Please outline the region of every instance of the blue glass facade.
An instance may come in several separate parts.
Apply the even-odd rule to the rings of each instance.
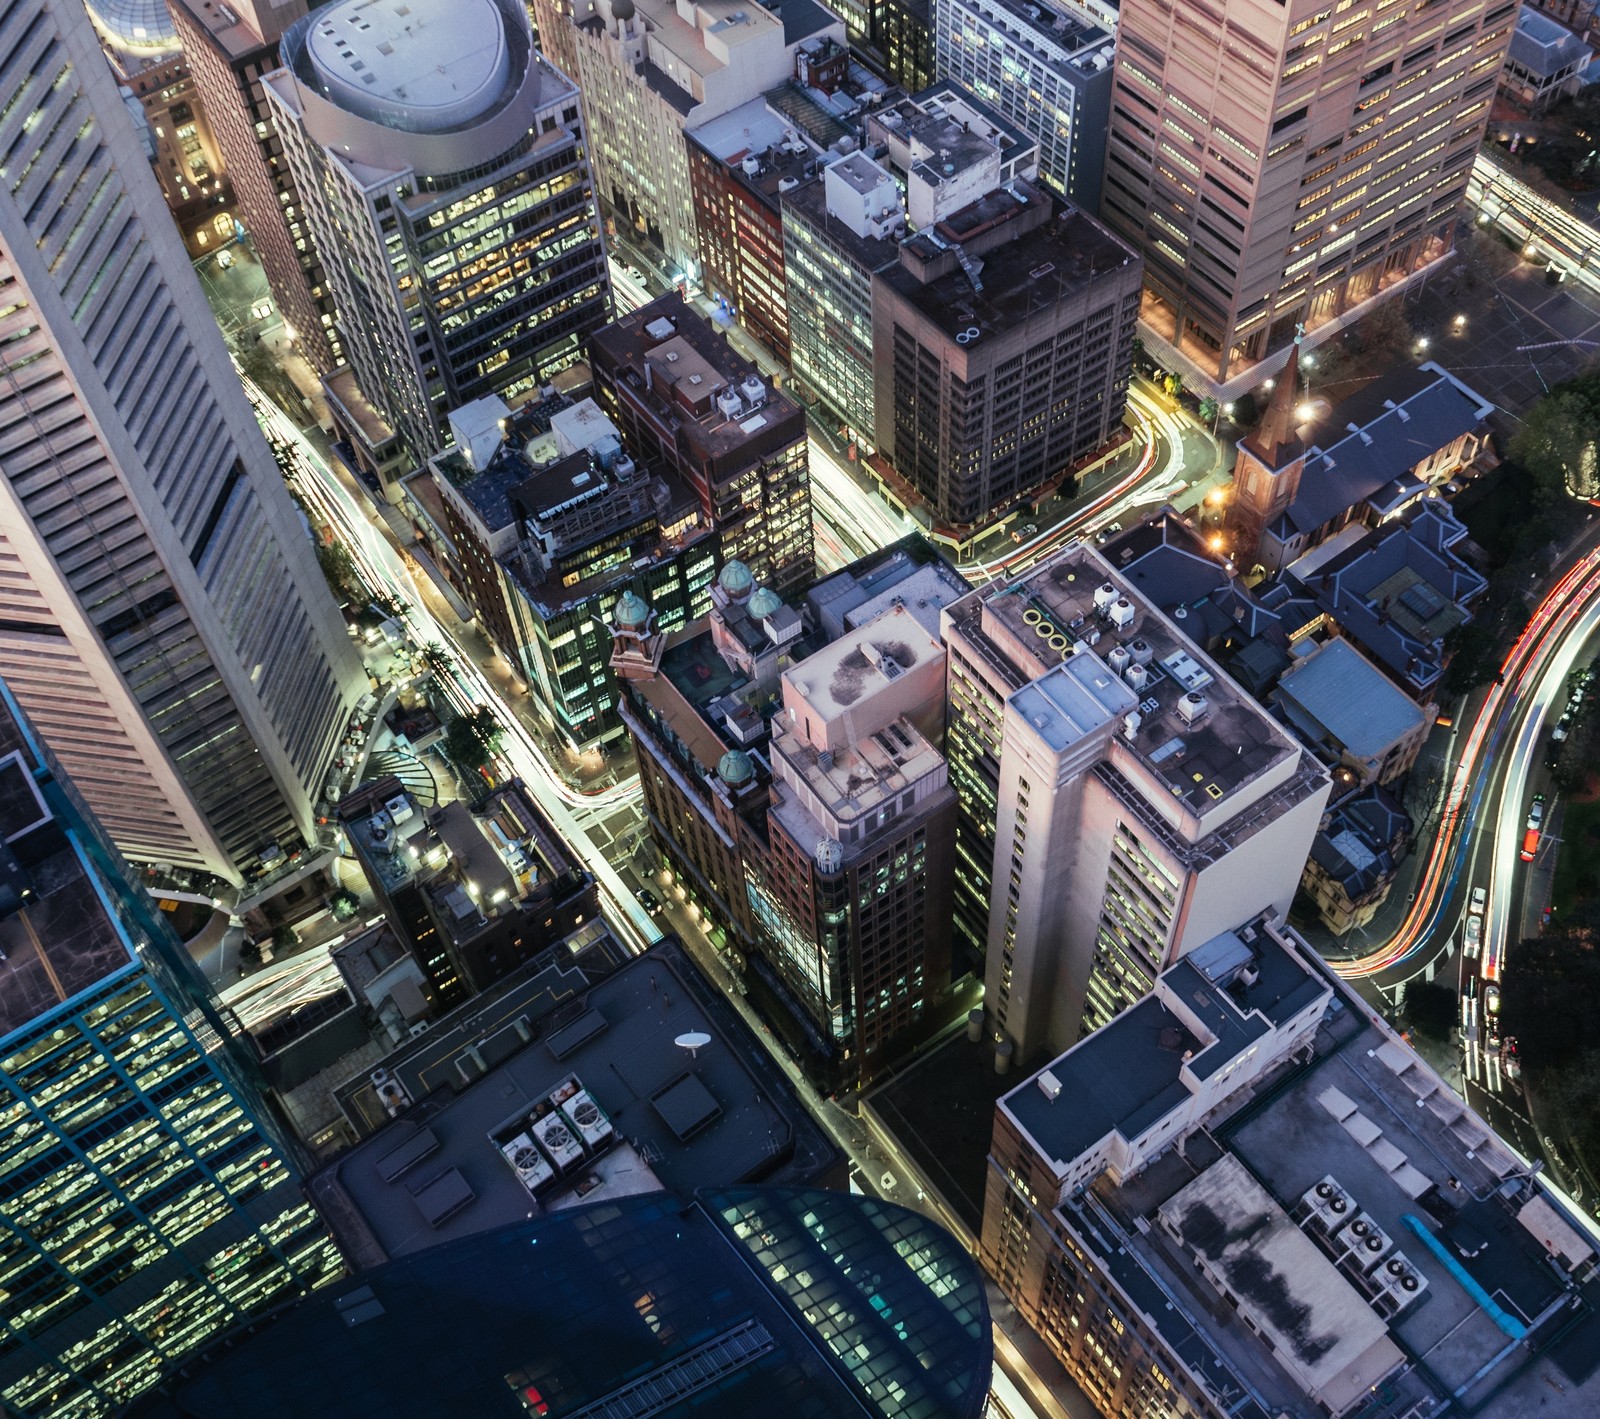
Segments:
[[[135,888],[68,784],[54,773],[8,694],[0,685],[0,1398],[8,1414],[86,1417],[108,1412],[151,1384],[163,1369],[231,1326],[341,1274],[342,1260],[301,1192],[295,1162],[260,1110],[244,1057],[208,1000],[204,982],[152,901]]]

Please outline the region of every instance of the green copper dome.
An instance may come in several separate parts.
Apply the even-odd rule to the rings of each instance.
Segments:
[[[718,583],[722,590],[733,596],[745,596],[754,588],[754,578],[748,567],[741,561],[735,559],[727,562],[721,570],[718,579]]]
[[[631,590],[627,590],[616,602],[613,611],[613,623],[617,630],[639,631],[644,629],[648,623],[651,611],[649,604]]]
[[[724,754],[719,761],[718,770],[719,777],[730,787],[737,787],[750,781],[754,775],[754,767],[748,755],[741,750],[733,749]]]
[[[749,615],[756,620],[764,620],[782,609],[783,603],[780,597],[768,587],[762,586],[755,591],[748,604]]]

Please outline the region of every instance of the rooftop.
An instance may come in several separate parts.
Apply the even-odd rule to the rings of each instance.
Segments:
[[[1284,516],[1291,527],[1301,533],[1314,532],[1365,501],[1378,497],[1389,484],[1464,435],[1481,428],[1495,407],[1437,364],[1429,362],[1334,409],[1308,449],[1298,494]],[[1384,397],[1380,406],[1373,407],[1379,393]]]
[[[985,336],[1011,330],[1038,312],[1080,295],[1106,274],[1138,264],[1136,254],[1093,217],[1066,205],[1049,218],[1004,244],[990,247],[982,258],[971,253],[970,266],[981,273],[981,290],[976,289],[970,272],[958,264],[924,285],[905,264],[882,275],[899,296],[952,338],[975,327],[980,333],[963,344],[976,346]],[[905,245],[926,261],[1022,217],[1029,209],[1051,200],[1027,182],[1018,181],[995,191],[910,238]]]
[[[1081,654],[1103,670],[1109,666],[1136,695],[1139,717],[1134,734],[1121,739],[1171,794],[1198,816],[1235,806],[1235,795],[1300,753],[1297,744],[1169,619],[1087,545],[1077,542],[1025,574],[977,593],[983,634],[1006,660],[1008,677],[1018,686]]]
[[[1386,1413],[1462,1411],[1513,1419],[1536,1411],[1564,1418],[1592,1412],[1600,1394],[1600,1280],[1589,1266],[1596,1234],[1531,1173],[1429,1066],[1309,954],[1296,969],[1325,1005],[1308,1049],[1256,1081],[1246,1074],[1176,1137],[1119,1178],[1106,1171],[1062,1200],[1055,1214],[1225,1407],[1294,1416],[1353,1412],[1386,1374]],[[1107,1120],[1079,1123],[1085,1097],[1114,1079],[1130,1128],[1159,1111],[1162,1092],[1181,1103],[1171,1086],[1173,1037],[1153,1029],[1152,996],[1048,1067],[1060,1087],[1055,1103],[1030,1079],[1003,1101],[1063,1173]],[[1206,965],[1197,952],[1163,973],[1175,1006],[1185,993],[1175,974]],[[1234,989],[1209,992],[1210,1004],[1230,1011],[1237,1002]],[[1279,991],[1266,970],[1249,990],[1257,997]],[[1080,1070],[1098,1055],[1093,1090]]]
[[[635,11],[648,31],[651,62],[658,65],[668,59],[685,72],[685,79],[666,78],[669,83],[683,91],[689,91],[688,73],[702,77],[714,74],[735,63],[740,49],[781,33],[783,24],[778,3],[767,8],[750,0],[692,0],[686,7],[691,18],[686,20],[675,0],[635,0]]]
[[[1573,67],[1587,64],[1594,53],[1574,32],[1545,15],[1525,6],[1519,13],[1509,48],[1509,58],[1537,77],[1551,77]]]
[[[689,131],[687,136],[729,168],[735,180],[759,195],[770,206],[775,206],[783,182],[804,180],[808,166],[814,171],[819,155],[817,149],[801,136],[801,130],[791,121],[771,108],[764,97],[758,97]]]
[[[659,1186],[686,1193],[698,1187],[754,1181],[810,1182],[832,1167],[835,1153],[737,1019],[670,940],[593,984],[577,973],[567,994],[551,993],[518,1016],[498,1008],[480,1036],[457,1027],[442,1047],[425,1036],[419,1050],[384,1068],[401,1090],[399,1116],[316,1175],[308,1186],[349,1252],[365,1266],[601,1196],[627,1195]],[[572,1109],[553,1109],[550,1097],[573,1079],[599,1109],[589,1133]],[[506,1154],[538,1139],[539,1168],[519,1174]],[[550,1141],[556,1124],[567,1136]]]
[[[874,695],[884,686],[916,667],[944,658],[943,647],[918,619],[901,607],[890,607],[882,615],[816,650],[785,672],[785,681],[827,722]]]
[[[515,55],[503,12],[492,0],[344,0],[317,11],[303,32],[305,51],[327,97],[353,112],[380,122],[391,122],[397,112],[404,115],[404,127],[419,132],[448,131],[480,118],[499,101],[511,80]]]
[[[1314,744],[1329,740],[1360,759],[1378,759],[1393,745],[1422,726],[1424,719],[1421,709],[1345,639],[1336,638],[1324,643],[1280,678],[1275,695],[1293,726],[1304,731]]]
[[[804,417],[799,406],[734,351],[706,320],[688,308],[679,294],[672,292],[605,326],[590,338],[595,362],[616,371],[618,385],[624,385],[659,417],[676,423],[681,436],[699,458],[718,461],[734,457],[746,446],[763,455],[779,441],[804,440]]]
[[[748,1419],[777,1412],[795,1419],[978,1419],[986,1407],[992,1361],[988,1311],[978,1265],[948,1234],[916,1212],[848,1193],[733,1187],[699,1192],[691,1203],[664,1191],[516,1222],[486,1235],[466,1238],[317,1291],[256,1333],[232,1336],[135,1406],[134,1419],[267,1419],[289,1414],[381,1413],[394,1419],[535,1414],[633,1416],[692,1413],[699,1419]]]
[[[878,238],[860,236],[843,219],[829,211],[825,181],[820,175],[785,194],[783,206],[784,221],[795,219],[824,234],[830,242],[842,249],[863,275],[869,275],[898,265],[898,242],[891,237]]]
[[[876,556],[863,558],[816,583],[806,594],[806,604],[828,638],[837,638],[847,628],[863,626],[897,603],[905,607],[933,638],[940,635],[940,611],[971,591],[971,585],[927,540],[915,533],[881,550]]]

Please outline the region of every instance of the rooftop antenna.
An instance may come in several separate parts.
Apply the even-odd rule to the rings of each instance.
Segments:
[[[675,1044],[679,1047],[688,1051],[695,1060],[698,1056],[698,1050],[712,1042],[712,1037],[708,1034],[696,1031],[686,1033],[676,1037]]]

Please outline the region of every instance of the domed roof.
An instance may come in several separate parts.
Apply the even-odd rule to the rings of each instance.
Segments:
[[[721,758],[718,765],[718,773],[723,782],[732,787],[739,786],[750,781],[754,775],[754,768],[748,755],[740,750],[735,749],[727,751]]]
[[[127,54],[150,55],[177,51],[180,46],[175,26],[163,0],[88,0],[87,7],[91,19],[114,47]]]
[[[619,22],[634,18],[636,13],[634,0],[612,0],[611,9],[613,18]]]
[[[613,611],[613,623],[616,629],[637,631],[645,628],[648,623],[651,612],[650,605],[630,589],[623,594],[616,602]]]
[[[763,586],[756,589],[748,604],[748,614],[756,620],[764,620],[782,609],[783,603],[780,597],[768,587]]]
[[[718,583],[722,590],[733,596],[743,596],[749,593],[754,586],[754,578],[748,567],[741,561],[735,559],[727,562],[721,570],[718,579]]]

